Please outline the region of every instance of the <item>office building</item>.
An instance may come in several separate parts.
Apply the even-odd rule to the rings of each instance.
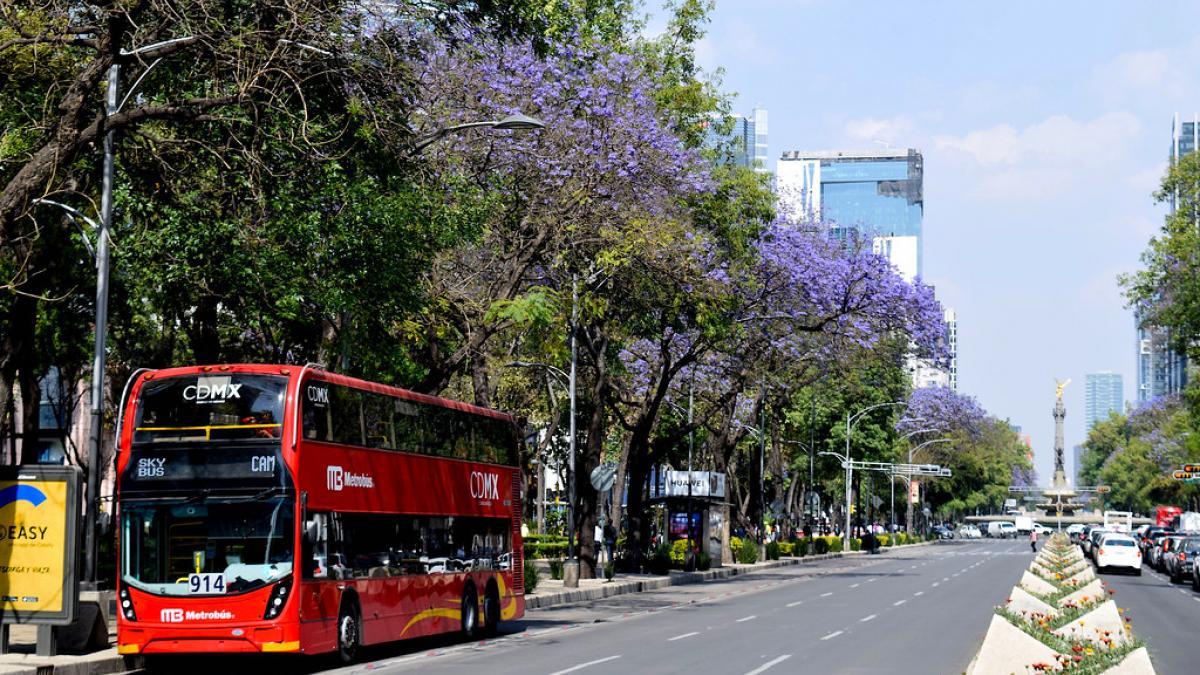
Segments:
[[[1143,325],[1139,312],[1135,309],[1135,323],[1137,338],[1137,387],[1136,396],[1139,403],[1158,397],[1181,393],[1187,383],[1188,360],[1186,355],[1172,347],[1169,329],[1150,325]],[[1200,142],[1200,120],[1196,115],[1191,122],[1181,122],[1177,113],[1172,120],[1172,134],[1169,159],[1172,164],[1183,156],[1196,150]],[[1167,200],[1172,213],[1177,205],[1173,195]]]
[[[923,359],[911,359],[908,365],[911,373],[914,388],[922,388],[936,386],[947,387],[957,391],[957,321],[955,309],[949,308],[944,311],[944,339],[948,359],[942,363],[937,363]]]
[[[728,133],[723,133],[723,120],[721,116],[715,116],[707,122],[705,143],[707,146],[718,151],[717,161],[752,168],[759,172],[767,172],[768,148],[768,115],[765,109],[755,108],[750,117],[734,114],[729,116],[732,126]]]
[[[776,183],[781,206],[792,217],[801,220],[819,220],[827,223],[835,236],[852,229],[870,238],[874,250],[886,256],[905,278],[910,280],[922,276],[923,158],[918,150],[885,150],[855,151],[791,151],[783,153],[777,166]]]
[[[1089,373],[1085,376],[1085,412],[1086,428],[1089,432],[1097,422],[1107,419],[1112,412],[1121,412],[1124,407],[1123,379],[1120,374],[1109,372]]]

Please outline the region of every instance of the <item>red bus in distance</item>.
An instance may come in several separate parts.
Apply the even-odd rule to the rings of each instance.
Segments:
[[[499,622],[524,615],[520,482],[517,429],[512,418],[500,412],[334,374],[311,366],[225,365],[166,369],[136,374],[121,410],[116,509],[118,520],[118,651],[123,654],[278,652],[313,654],[334,652],[351,662],[361,646],[455,631],[474,637],[495,632]]]

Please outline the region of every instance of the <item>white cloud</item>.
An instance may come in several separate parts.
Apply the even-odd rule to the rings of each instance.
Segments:
[[[1020,130],[1008,124],[1001,124],[988,129],[970,132],[962,136],[937,135],[934,140],[936,149],[965,154],[982,166],[1007,165],[1029,162],[1054,165],[1073,164],[1082,161],[1117,158],[1122,155],[1141,132],[1141,124],[1133,114],[1123,111],[1109,113],[1090,121],[1077,121],[1065,115],[1056,115]]]
[[[859,141],[882,141],[894,146],[905,146],[908,138],[912,133],[914,126],[911,120],[905,116],[900,116],[889,118],[877,118],[871,117],[848,120],[843,127],[843,131],[849,138]]]

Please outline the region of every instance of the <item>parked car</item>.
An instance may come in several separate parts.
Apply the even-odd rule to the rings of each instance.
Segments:
[[[963,539],[978,539],[982,537],[982,534],[980,530],[976,525],[965,524],[958,527],[957,534],[958,538]]]
[[[1143,558],[1136,540],[1133,536],[1120,533],[1106,533],[1100,537],[1094,557],[1098,573],[1115,568],[1127,569],[1140,577]]]
[[[1173,541],[1170,549],[1164,553],[1165,565],[1165,571],[1171,582],[1177,584],[1192,576],[1193,560],[1195,554],[1200,551],[1200,537],[1194,536],[1177,538]]]
[[[938,525],[933,528],[933,531],[939,540],[947,539],[948,540],[954,538],[954,531],[950,528],[944,525]]]
[[[1035,523],[1032,528],[1041,536],[1050,535],[1053,531],[1051,528],[1046,526],[1039,523]]]
[[[993,538],[1014,538],[1018,535],[1014,524],[1006,521],[994,521],[988,523],[987,536]]]

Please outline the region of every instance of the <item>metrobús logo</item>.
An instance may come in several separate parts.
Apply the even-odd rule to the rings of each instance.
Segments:
[[[180,623],[186,621],[210,621],[231,620],[235,618],[234,614],[227,610],[213,610],[209,611],[197,610],[184,610],[180,608],[167,608],[160,611],[160,621],[164,623]]]
[[[470,493],[473,498],[478,499],[499,499],[498,488],[499,475],[494,473],[472,471],[470,477]]]
[[[344,471],[342,467],[331,465],[327,467],[327,489],[334,491],[341,491],[346,488],[364,488],[369,489],[374,488],[374,484],[373,477],[369,474],[360,474]]]

